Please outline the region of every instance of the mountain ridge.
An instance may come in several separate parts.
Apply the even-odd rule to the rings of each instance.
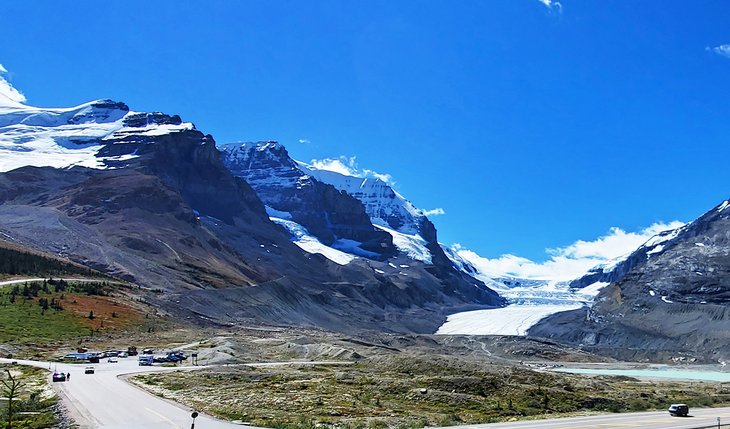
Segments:
[[[7,155],[0,174],[0,231],[30,249],[60,254],[78,263],[140,285],[144,299],[172,314],[217,324],[246,319],[265,323],[302,324],[342,330],[382,329],[394,332],[433,332],[454,309],[502,305],[502,300],[484,285],[457,272],[416,263],[405,257],[383,253],[389,260],[363,258],[341,265],[319,255],[306,252],[292,242],[290,232],[271,220],[266,207],[246,181],[231,175],[213,138],[173,114],[133,112],[123,103],[102,100],[67,109],[48,109],[12,106],[0,113],[0,154]],[[350,201],[350,207],[362,207],[361,203],[324,183],[330,197]],[[374,236],[387,238],[391,235],[373,227],[364,211],[360,213]],[[151,295],[144,291],[155,289],[161,293]]]
[[[725,305],[730,301],[730,217],[729,202],[727,199],[689,224],[666,234],[638,249],[627,259],[629,267],[624,274],[601,291],[590,308],[553,315],[534,326],[527,335],[550,338],[571,344],[582,344],[587,348],[626,358],[646,359],[652,354],[668,360],[677,358],[681,355],[705,362],[716,362],[730,357],[730,341],[725,334],[730,327],[730,316]]]

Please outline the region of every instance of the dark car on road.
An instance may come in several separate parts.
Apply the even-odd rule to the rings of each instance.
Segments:
[[[674,416],[685,417],[689,414],[689,409],[687,405],[685,404],[672,404],[668,409],[669,412],[671,416]]]
[[[52,381],[55,382],[65,382],[66,380],[66,374],[62,373],[54,372],[52,376]]]

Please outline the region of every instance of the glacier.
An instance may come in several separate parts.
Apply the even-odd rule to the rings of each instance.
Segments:
[[[1,87],[5,89],[0,92],[0,173],[26,166],[65,168],[77,166],[95,169],[117,168],[137,156],[133,149],[128,153],[112,156],[100,154],[100,150],[110,142],[123,143],[132,133],[137,139],[193,129],[193,124],[188,122],[171,123],[149,119],[167,115],[131,111],[124,103],[104,99],[92,101],[71,108],[43,108],[26,105],[20,102],[25,99],[11,92],[19,93],[0,75]]]

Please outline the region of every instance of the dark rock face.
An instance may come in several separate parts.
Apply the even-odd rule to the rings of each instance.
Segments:
[[[542,321],[529,331],[529,335],[553,338],[625,358],[645,358],[668,359],[683,354],[698,360],[713,361],[730,357],[730,284],[730,210],[724,202],[693,222],[673,232],[674,237],[655,246],[641,248],[629,257],[621,275],[598,295],[592,308],[557,314]]]
[[[154,112],[150,113],[138,113],[125,117],[124,124],[129,127],[142,128],[151,125],[180,125],[182,121],[179,115],[169,115],[158,112]]]
[[[234,177],[228,172],[212,137],[195,130],[189,130],[158,137],[154,145],[144,145],[137,151],[142,157],[141,163],[145,170],[163,179],[167,185],[179,191],[188,203],[199,213],[219,219],[227,223],[232,223],[235,217],[254,217],[269,222],[264,207],[254,190],[244,181]]]
[[[100,122],[111,122],[120,119],[129,112],[129,107],[125,104],[120,102],[116,102],[112,100],[101,100],[91,104],[87,109],[80,112],[68,119],[67,123],[72,124],[76,124]]]
[[[679,231],[669,230],[659,234],[653,239],[660,243],[656,245],[643,245],[622,261],[615,266],[608,270],[601,267],[594,268],[582,277],[572,281],[569,286],[574,289],[580,289],[596,282],[603,282],[612,283],[620,280],[626,275],[635,267],[642,264],[647,261],[654,250],[661,244],[663,250],[665,250],[673,245],[672,237]]]
[[[174,290],[251,284],[274,278],[279,274],[264,267],[253,267],[248,259],[255,256],[258,242],[236,250],[219,238],[211,235],[179,193],[169,187],[158,177],[133,169],[100,171],[77,168],[70,170],[26,167],[0,175],[0,231],[28,247],[62,255],[82,264],[147,287]],[[273,239],[278,238],[285,246],[287,236],[272,228]],[[16,185],[22,182],[29,183],[24,188]]]
[[[276,142],[264,142],[223,147],[224,161],[227,167],[235,176],[243,178],[255,189],[257,194],[266,205],[278,211],[288,213],[292,220],[307,228],[309,232],[325,244],[331,245],[340,239],[354,240],[359,243],[364,255],[372,253],[371,257],[386,258],[395,254],[396,250],[389,234],[374,227],[371,222],[360,201],[328,184],[319,181],[305,174],[289,156],[285,148]]]

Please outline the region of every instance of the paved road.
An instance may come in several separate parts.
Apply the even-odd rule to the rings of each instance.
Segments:
[[[120,282],[112,280],[96,278],[58,278],[54,280],[63,280],[67,282],[79,282],[83,283],[96,282],[104,282],[117,284],[117,283],[121,284],[124,282]],[[44,280],[49,280],[49,278],[24,278],[22,279],[17,279],[4,281],[0,281],[0,287],[15,284],[29,282],[41,282]]]
[[[107,429],[159,429],[188,428],[192,422],[191,415],[192,410],[179,404],[156,397],[120,379],[122,375],[150,372],[162,372],[186,369],[204,369],[204,366],[182,367],[139,366],[135,357],[117,359],[119,363],[108,363],[104,360],[98,364],[61,364],[38,361],[7,359],[0,358],[1,363],[13,362],[71,374],[70,381],[53,383],[54,387],[74,418],[82,429],[102,428]],[[207,429],[254,428],[254,427],[223,421],[201,414],[196,420],[195,424],[197,429]],[[353,362],[332,361],[253,363],[246,366],[263,367],[295,365],[347,365]],[[85,366],[92,366],[96,369],[93,375],[84,374]]]
[[[189,428],[191,424],[191,410],[183,406],[154,396],[121,380],[119,375],[144,372],[177,370],[182,368],[139,367],[135,358],[119,359],[119,363],[107,363],[93,364],[96,371],[93,375],[84,374],[85,364],[60,364],[34,361],[16,360],[19,364],[35,366],[72,374],[68,382],[52,383],[75,419],[82,429],[100,428],[109,429],[173,429]],[[239,429],[244,426],[222,421],[201,414],[196,420],[196,429]],[[0,362],[9,363],[10,359],[0,359]]]
[[[532,429],[624,429],[631,428],[654,429],[689,429],[717,427],[717,417],[721,417],[721,422],[730,424],[730,408],[703,408],[703,409],[690,409],[690,416],[685,418],[677,417],[672,417],[666,412],[649,412],[600,415],[585,417],[565,418],[505,423],[459,426],[458,429],[515,429],[519,428]]]

